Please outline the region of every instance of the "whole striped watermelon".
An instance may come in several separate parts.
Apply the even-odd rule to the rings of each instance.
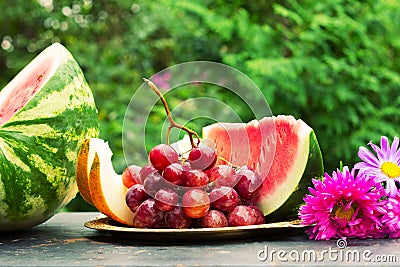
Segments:
[[[82,140],[88,137],[96,137],[98,133],[98,125],[97,112],[92,93],[78,64],[66,48],[57,43],[47,48],[30,63],[7,85],[0,92],[0,231],[24,229],[44,222],[75,197],[77,190],[75,175],[75,168],[77,153]]]

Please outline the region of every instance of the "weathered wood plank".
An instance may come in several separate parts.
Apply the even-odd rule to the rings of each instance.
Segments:
[[[96,217],[98,213],[59,213],[47,222],[27,231],[15,233],[0,233],[0,266],[96,266],[100,265],[109,266],[226,266],[254,266],[279,265],[325,265],[336,266],[340,264],[353,265],[381,265],[377,260],[377,256],[387,257],[384,265],[388,265],[388,261],[400,260],[400,240],[396,239],[362,240],[348,240],[348,247],[344,249],[337,249],[335,240],[329,241],[310,241],[305,234],[287,236],[271,239],[267,237],[261,237],[257,240],[237,240],[221,242],[214,241],[177,243],[150,242],[143,240],[132,240],[118,236],[114,236],[108,232],[99,231],[88,229],[83,226],[84,222]],[[263,262],[259,258],[267,257]],[[360,259],[356,258],[358,252]],[[394,256],[389,259],[390,255]]]

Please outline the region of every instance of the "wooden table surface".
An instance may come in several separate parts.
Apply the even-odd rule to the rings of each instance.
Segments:
[[[243,266],[296,265],[315,266],[326,265],[330,266],[347,265],[380,266],[385,265],[397,265],[396,262],[400,262],[400,239],[359,240],[355,239],[347,240],[347,247],[343,249],[338,248],[336,240],[324,241],[314,241],[308,240],[306,235],[301,232],[295,234],[275,236],[260,236],[255,239],[244,239],[225,241],[219,239],[200,242],[188,239],[184,242],[145,241],[145,237],[140,240],[126,236],[117,235],[109,231],[94,230],[84,227],[84,223],[96,217],[99,213],[59,213],[45,223],[26,231],[0,234],[0,266],[175,266],[179,267],[188,266]]]

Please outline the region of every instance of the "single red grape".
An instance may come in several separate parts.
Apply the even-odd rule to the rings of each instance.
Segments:
[[[238,177],[236,173],[235,169],[228,165],[217,165],[208,171],[208,175],[210,179],[210,182],[214,182],[215,187],[221,186],[225,186],[234,187],[238,181]]]
[[[129,188],[135,184],[141,183],[140,181],[140,177],[139,172],[140,174],[141,167],[140,167],[136,165],[131,165],[126,168],[125,169],[122,174],[122,181],[125,187],[128,188]]]
[[[167,188],[160,188],[162,189],[158,190],[154,197],[156,206],[159,210],[165,211],[169,211],[173,209],[178,203],[178,195],[174,190]]]
[[[208,228],[212,228],[227,227],[228,225],[228,221],[226,217],[222,212],[215,210],[209,210],[205,216],[201,219],[201,227]]]
[[[182,198],[182,205],[184,213],[188,216],[192,218],[200,218],[204,216],[206,214],[210,207],[210,200],[208,195],[205,191],[198,189],[191,189],[186,192],[185,193]]]
[[[159,171],[162,171],[170,164],[178,162],[178,153],[176,152],[174,148],[169,145],[163,144],[159,144],[150,150],[149,156],[149,160],[155,168]]]
[[[210,193],[210,196],[211,206],[217,210],[224,212],[231,212],[236,206],[240,205],[241,202],[239,196],[235,190],[230,187],[222,186],[223,187],[218,187],[213,189]]]
[[[190,227],[192,222],[192,218],[188,217],[183,211],[181,207],[176,206],[170,211],[165,213],[165,222],[170,228],[179,229],[188,228]]]
[[[188,161],[184,161],[182,164],[183,170],[184,172],[188,171],[192,169],[190,163]]]
[[[203,171],[199,170],[191,170],[184,172],[184,185],[188,187],[199,187],[207,185],[209,182],[209,178]]]
[[[154,172],[150,174],[149,174],[145,180],[143,185],[145,190],[149,195],[154,196],[157,191],[162,188],[167,187],[167,185],[165,180],[158,172]]]
[[[134,220],[133,223],[135,227],[142,228],[150,228],[154,226],[155,224],[159,224],[162,221],[164,213],[155,207],[155,200],[150,198],[150,199],[145,200],[138,208],[135,214]]]
[[[126,203],[132,212],[136,212],[140,204],[144,201],[149,198],[149,196],[144,189],[144,186],[140,184],[135,184],[129,188],[126,194]]]
[[[148,164],[144,166],[143,166],[139,173],[140,183],[143,184],[148,175],[152,173],[157,172],[157,168],[156,170],[152,165],[153,164]]]
[[[251,169],[245,166],[239,169],[237,173],[238,177],[238,181],[234,188],[242,199],[250,199],[256,196],[260,193],[262,186],[263,181],[259,175],[257,174]]]
[[[163,176],[165,179],[173,184],[178,185],[182,185],[184,181],[184,166],[178,163],[172,163],[164,169],[163,174]]]
[[[230,226],[241,226],[252,225],[263,224],[265,221],[264,217],[261,211],[258,207],[254,206],[246,206],[240,205],[236,207],[235,207],[233,211],[229,213],[228,218],[229,227]]]
[[[192,168],[192,169],[196,169],[205,170],[212,168],[215,164],[217,160],[217,155],[214,149],[211,148],[207,146],[199,146],[199,147],[192,149],[189,154],[188,159]]]

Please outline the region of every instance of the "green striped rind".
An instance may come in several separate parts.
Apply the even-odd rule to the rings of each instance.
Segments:
[[[296,189],[292,193],[287,201],[275,211],[266,216],[266,221],[269,222],[284,221],[298,218],[298,210],[300,206],[304,203],[303,199],[307,193],[309,193],[308,189],[312,184],[312,178],[321,179],[324,171],[322,154],[314,131],[311,131],[309,138],[309,151],[307,164],[300,181]]]
[[[91,91],[78,64],[67,50],[59,44],[55,44],[62,55],[62,59],[53,75],[37,94],[15,115],[5,124],[0,129],[0,230],[16,230],[36,225],[48,219],[57,211],[75,197],[77,190],[75,175],[77,152],[83,139],[98,136],[98,127],[97,112]]]

